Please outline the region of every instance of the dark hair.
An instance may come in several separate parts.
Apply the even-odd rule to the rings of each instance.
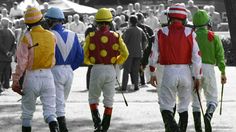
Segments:
[[[137,16],[133,15],[131,15],[129,19],[130,22],[132,26],[133,26],[137,25],[138,19],[137,21]]]
[[[144,17],[145,16],[141,13],[137,13],[137,15],[136,13],[138,21],[142,20]]]

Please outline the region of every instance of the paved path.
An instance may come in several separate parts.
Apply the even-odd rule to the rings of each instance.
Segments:
[[[154,87],[149,85],[135,92],[131,90],[131,91],[124,94],[130,106],[126,107],[123,101],[122,95],[118,92],[115,96],[114,108],[110,130],[110,132],[164,132],[164,129],[161,116],[159,110],[159,106],[157,100],[157,95]],[[67,114],[67,121],[70,132],[92,132],[93,128],[90,112],[87,99],[88,97],[88,93],[85,86],[86,80],[85,81],[86,73],[86,67],[80,67],[75,73],[72,90],[69,97],[66,108]],[[223,112],[221,116],[219,114],[219,107],[217,108],[212,121],[213,127],[213,132],[236,132],[236,87],[236,67],[227,67],[226,74],[227,72],[228,82],[225,86],[223,108]],[[21,132],[21,123],[20,116],[21,112],[20,107],[20,102],[17,102],[21,97],[10,90],[5,90],[0,96],[0,132]],[[33,125],[32,132],[45,132],[49,131],[47,124],[44,123],[42,116],[42,107],[39,101],[38,101],[32,124]],[[188,132],[194,132],[193,120],[190,106],[189,117]],[[218,82],[220,78],[218,70],[216,67],[216,74]],[[99,107],[101,113],[103,112],[103,108],[102,103]],[[218,83],[219,94],[220,96],[221,87]],[[206,102],[203,99],[204,106]],[[176,118],[178,121],[178,114]]]

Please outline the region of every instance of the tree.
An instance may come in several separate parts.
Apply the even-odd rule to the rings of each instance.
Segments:
[[[229,26],[231,39],[232,45],[232,53],[231,55],[235,57],[236,55],[236,7],[235,9],[236,5],[236,0],[224,0],[226,11],[228,19]],[[236,58],[234,58],[233,65],[236,66]]]

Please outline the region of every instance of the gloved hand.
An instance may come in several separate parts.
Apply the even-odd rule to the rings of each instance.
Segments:
[[[200,87],[200,79],[194,79],[194,91],[197,92],[199,91]]]
[[[158,85],[156,76],[151,76],[150,82],[152,86],[157,87],[157,85]]]
[[[21,95],[23,95],[21,85],[20,87],[19,81],[13,81],[12,88],[13,91]]]
[[[223,75],[222,73],[221,78],[221,83],[224,84],[226,83],[227,79],[224,73]]]

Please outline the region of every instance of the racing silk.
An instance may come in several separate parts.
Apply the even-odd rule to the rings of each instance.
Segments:
[[[15,73],[13,75],[13,80],[18,81],[25,71],[25,70],[29,70],[46,69],[53,67],[55,64],[55,51],[56,39],[55,35],[51,32],[43,28],[41,28],[43,27],[39,25],[32,28],[30,32],[26,32],[21,41],[19,46],[18,47],[16,52],[17,60],[17,64]]]
[[[111,31],[108,30],[108,29],[105,29],[89,33],[86,38],[84,48],[85,55],[85,59],[84,63],[87,64],[123,64],[127,58],[129,53],[128,52],[127,48],[123,40],[118,33]]]
[[[200,50],[202,54],[202,61],[204,64],[208,64],[217,65],[222,74],[225,74],[225,65],[224,50],[223,46],[219,37],[220,36],[215,35],[214,32],[210,31],[203,27],[199,28],[196,31],[197,36],[196,39],[198,43]]]
[[[74,70],[78,68],[81,63],[83,63],[84,59],[84,55],[83,50],[78,40],[77,34],[69,30],[64,29],[62,25],[58,24],[52,28],[52,32],[56,35],[57,39],[56,52],[56,65],[71,65],[71,68]]]
[[[167,27],[164,27],[157,32],[156,34],[154,43],[152,47],[152,52],[150,58],[150,68],[151,72],[155,72],[155,66],[158,62],[162,65],[173,65],[184,64],[188,65],[193,64],[193,75],[196,79],[201,77],[201,60],[199,48],[197,43],[195,39],[196,35],[191,28],[182,26],[182,23],[176,22]]]

